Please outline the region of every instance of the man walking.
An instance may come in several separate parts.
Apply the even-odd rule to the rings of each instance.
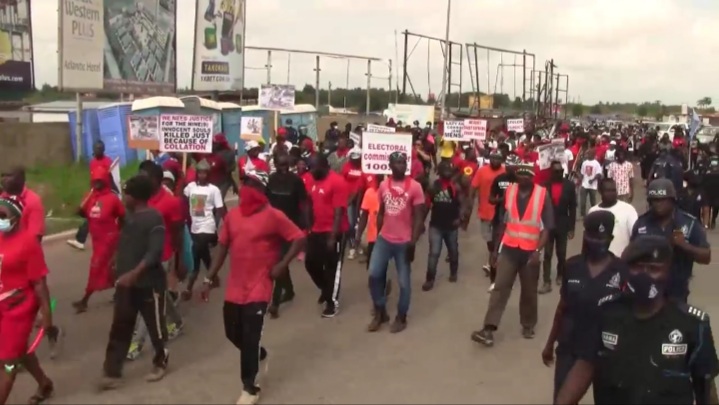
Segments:
[[[614,180],[616,184],[616,190],[618,195],[618,199],[631,204],[634,194],[634,186],[633,182],[634,178],[634,167],[632,163],[626,160],[626,152],[622,149],[618,149],[616,152],[616,160],[608,165],[607,170],[607,177]]]
[[[586,215],[587,209],[586,205],[587,201],[587,197],[589,197],[590,208],[597,204],[597,195],[598,181],[602,176],[602,169],[601,164],[597,161],[595,150],[591,149],[586,154],[586,160],[582,163],[580,171],[581,181],[581,187],[579,191],[579,196],[580,214],[583,218]]]
[[[551,165],[551,180],[544,185],[551,198],[552,205],[554,210],[555,228],[548,233],[547,245],[544,251],[543,272],[543,286],[538,290],[539,294],[545,294],[552,291],[551,278],[552,255],[556,250],[557,264],[556,284],[560,287],[565,268],[568,240],[573,239],[576,220],[576,194],[574,184],[571,180],[564,178],[564,169],[561,162],[555,160]]]
[[[486,346],[493,346],[494,336],[510,296],[515,279],[519,275],[521,288],[520,304],[520,320],[523,336],[527,339],[533,338],[538,315],[537,300],[537,288],[539,273],[540,252],[546,245],[549,233],[554,229],[554,214],[549,195],[544,187],[534,184],[534,165],[526,162],[517,167],[516,172],[517,184],[510,185],[507,189],[505,201],[506,219],[497,255],[497,275],[482,329],[472,333],[471,339]]]

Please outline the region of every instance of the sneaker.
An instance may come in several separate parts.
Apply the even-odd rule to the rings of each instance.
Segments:
[[[106,391],[118,389],[122,387],[124,382],[122,378],[116,377],[111,377],[103,376],[98,385],[98,389],[101,391]]]
[[[324,318],[332,318],[337,315],[339,311],[337,307],[335,305],[327,304],[321,315]]]
[[[489,264],[485,264],[484,266],[483,264],[482,270],[484,271],[485,277],[489,277],[490,276],[491,268]]]
[[[81,243],[74,239],[70,239],[65,242],[68,244],[68,245],[78,250],[82,250],[81,251],[85,249],[85,247],[83,243]]]
[[[168,340],[173,340],[180,336],[183,330],[185,324],[181,324],[171,323],[167,325],[168,336]]]
[[[397,315],[390,328],[390,333],[399,333],[405,330],[407,326],[407,320],[406,316],[403,316]]]
[[[434,285],[434,280],[430,279],[428,279],[423,283],[422,288],[423,291],[429,291],[433,289]]]
[[[535,332],[533,327],[523,327],[522,330],[522,336],[526,339],[533,339],[535,336]]]
[[[132,342],[128,351],[127,356],[126,355],[127,360],[133,361],[140,357],[143,347],[142,345],[134,342]]]
[[[164,351],[164,357],[163,364],[160,366],[154,365],[150,373],[146,377],[146,382],[157,382],[163,379],[167,372],[167,368],[169,361],[169,352],[166,348]]]
[[[379,330],[383,324],[389,322],[389,316],[385,308],[376,308],[375,306],[373,317],[370,323],[367,328],[367,332],[375,332]]]
[[[489,287],[487,291],[488,293],[492,293],[490,292],[494,291],[495,287],[495,283],[492,283]]]
[[[350,260],[354,260],[356,257],[356,249],[350,249],[348,255],[347,259]]]
[[[493,335],[493,331],[485,328],[481,330],[473,332],[471,336],[471,339],[476,342],[484,345],[488,347],[492,347],[494,342]]]
[[[456,283],[458,280],[458,275],[456,274],[450,274],[449,278],[449,282],[452,283]]]
[[[258,391],[254,394],[250,394],[250,393],[244,390],[243,390],[241,394],[236,403],[238,405],[253,405],[258,403],[260,391]]]
[[[552,287],[550,282],[544,282],[542,286],[538,289],[538,294],[546,294],[551,292],[552,291]]]

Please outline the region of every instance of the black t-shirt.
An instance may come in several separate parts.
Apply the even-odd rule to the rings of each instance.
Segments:
[[[459,227],[454,223],[460,218],[460,202],[457,194],[461,192],[461,188],[457,184],[452,184],[447,187],[443,187],[440,180],[436,180],[428,191],[431,201],[430,219],[429,226],[443,230],[451,230]]]
[[[496,225],[502,223],[505,213],[504,197],[506,189],[514,182],[512,176],[508,173],[505,172],[495,177],[490,190],[490,197],[496,198],[498,202],[495,206],[495,214],[491,224]]]
[[[162,264],[162,258],[165,236],[165,228],[163,219],[160,213],[153,208],[148,208],[127,214],[120,235],[117,254],[115,276],[118,277],[131,271],[143,260],[147,263],[147,267],[135,283],[134,287],[141,288],[151,288],[162,290],[166,288],[166,274]]]
[[[699,191],[695,191],[691,193],[686,189],[682,189],[678,194],[678,204],[679,208],[696,217],[697,218],[701,218],[701,211],[702,207],[707,206],[707,201],[705,196],[703,192]]]
[[[619,293],[625,283],[627,275],[627,266],[615,256],[602,272],[592,278],[584,256],[577,255],[568,259],[562,281],[560,295],[565,304],[565,308],[560,326],[557,351],[559,353],[575,354],[575,349],[579,335],[577,329],[578,325],[595,318],[599,307],[599,302],[606,297]]]
[[[269,176],[266,192],[271,206],[281,211],[300,228],[304,227],[301,211],[302,204],[306,203],[308,197],[304,183],[300,177],[294,173],[283,173],[275,172]]]
[[[647,319],[637,318],[632,310],[631,298],[619,294],[601,304],[597,322],[582,329],[581,347],[577,353],[580,357],[595,364],[594,387],[594,403],[653,404],[690,404],[694,402],[693,379],[713,379],[719,372],[719,365],[708,316],[702,310],[686,304],[669,300],[659,312]]]

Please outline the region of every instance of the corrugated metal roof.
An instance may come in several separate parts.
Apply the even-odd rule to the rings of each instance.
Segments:
[[[26,107],[23,109],[35,112],[68,112],[76,109],[76,102],[72,100],[59,100],[50,102],[34,104]],[[113,104],[117,104],[119,101],[104,100],[102,101],[92,100],[83,101],[83,108],[92,109],[102,108]]]

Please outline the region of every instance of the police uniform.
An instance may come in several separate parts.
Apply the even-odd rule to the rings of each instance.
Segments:
[[[678,208],[675,208],[672,222],[664,229],[651,210],[639,216],[633,227],[631,239],[644,235],[659,235],[664,236],[669,240],[673,240],[673,233],[675,229],[681,230],[687,242],[691,245],[706,248],[710,247],[703,227],[697,218]],[[667,291],[670,297],[686,302],[689,293],[689,281],[692,275],[694,259],[681,248],[673,247],[674,252],[670,274],[670,280]],[[661,178],[653,181],[649,184],[647,198],[650,200],[656,198],[678,198],[671,180]]]
[[[667,300],[661,310],[646,320],[637,318],[632,309],[632,298],[624,292],[610,297],[602,303],[598,321],[584,331],[590,334],[581,340],[583,346],[579,352],[580,357],[595,364],[594,385],[594,401],[598,404],[693,404],[695,399],[695,384],[700,381],[707,388],[719,371],[719,366],[708,315],[700,309],[682,302]],[[655,237],[640,237],[629,245],[630,253],[622,258],[629,263],[640,261],[645,262],[670,260],[671,251],[667,240]]]

